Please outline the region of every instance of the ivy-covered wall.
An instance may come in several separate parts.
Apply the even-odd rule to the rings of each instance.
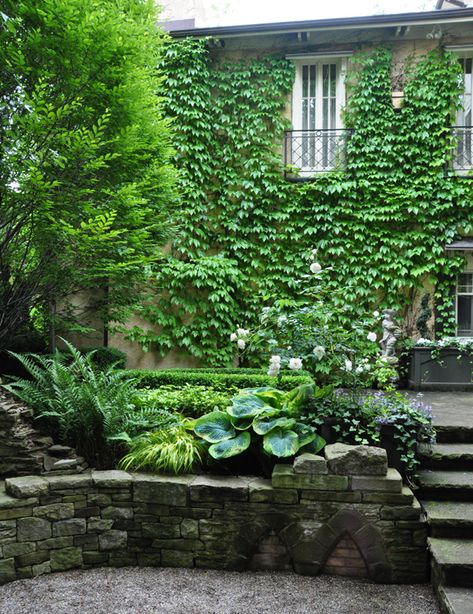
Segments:
[[[444,174],[452,147],[449,129],[459,95],[458,61],[439,47],[409,66],[402,110],[394,110],[392,103],[391,69],[392,52],[385,46],[361,53],[350,61],[348,102],[345,112],[345,125],[355,130],[349,143],[346,173],[325,175],[306,183],[290,183],[284,178],[281,146],[284,129],[290,128],[284,114],[294,81],[294,65],[281,54],[257,58],[222,60],[205,40],[171,40],[164,59],[168,87],[167,112],[174,120],[175,160],[180,172],[181,201],[171,256],[154,281],[157,298],[144,305],[140,316],[152,324],[154,333],[133,327],[129,338],[157,348],[163,355],[175,347],[206,364],[229,364],[234,352],[228,340],[237,325],[250,326],[268,295],[276,292],[290,294],[298,290],[295,281],[305,270],[303,251],[317,246],[321,265],[332,268],[330,284],[344,288],[343,298],[346,315],[389,306],[406,315],[420,288],[427,285],[435,288],[437,323],[451,332],[452,322],[450,288],[463,259],[447,257],[443,245],[473,229],[473,182]]]

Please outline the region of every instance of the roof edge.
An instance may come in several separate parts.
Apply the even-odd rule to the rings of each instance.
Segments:
[[[336,18],[317,20],[239,25],[172,30],[168,33],[174,38],[215,36],[216,37],[242,36],[250,34],[256,35],[283,32],[291,32],[360,27],[373,27],[387,25],[406,25],[414,23],[442,23],[460,20],[473,20],[473,6],[472,8],[439,10],[421,12]]]

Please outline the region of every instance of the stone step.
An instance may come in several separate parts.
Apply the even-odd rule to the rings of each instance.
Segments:
[[[436,421],[435,424],[436,438],[438,443],[457,443],[461,442],[466,443],[473,443],[473,424],[440,424]],[[473,408],[472,413],[473,415]]]
[[[435,501],[423,500],[421,504],[427,516],[431,534],[434,537],[469,538],[473,539],[473,502],[455,501]]]
[[[444,586],[439,586],[437,590],[437,594],[443,610],[447,614],[471,614],[473,611],[473,590],[468,588]]]
[[[418,453],[423,467],[446,469],[459,469],[464,470],[469,469],[473,470],[473,443],[437,443],[432,445],[426,444],[420,444],[418,447]]]
[[[437,499],[446,500],[473,501],[473,471],[435,470],[426,469],[418,472],[419,490],[417,494],[417,498],[428,500]]]
[[[446,586],[460,586],[469,588],[473,587],[473,540],[429,537],[428,543],[431,554],[432,570],[432,579],[434,584]]]

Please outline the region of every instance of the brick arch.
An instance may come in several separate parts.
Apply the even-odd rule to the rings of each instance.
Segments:
[[[358,511],[350,509],[345,509],[336,513],[308,539],[301,539],[291,548],[295,572],[307,575],[316,575],[320,573],[330,555],[342,537],[348,535],[354,542],[358,548],[365,563],[370,579],[379,582],[391,582],[391,568],[388,562],[381,532],[374,526]]]
[[[241,525],[233,541],[233,554],[228,562],[228,568],[240,570],[248,569],[254,557],[258,552],[260,543],[271,535],[275,535],[290,554],[287,542],[284,536],[284,529],[292,523],[284,513],[275,513],[263,514],[258,519],[254,519]]]

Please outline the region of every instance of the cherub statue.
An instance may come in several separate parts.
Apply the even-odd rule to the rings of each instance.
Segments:
[[[395,323],[394,318],[396,312],[392,309],[385,309],[383,312],[384,318],[382,322],[383,334],[382,338],[380,342],[382,352],[382,356],[392,359],[396,359],[395,348],[397,341],[401,334],[401,328]]]

